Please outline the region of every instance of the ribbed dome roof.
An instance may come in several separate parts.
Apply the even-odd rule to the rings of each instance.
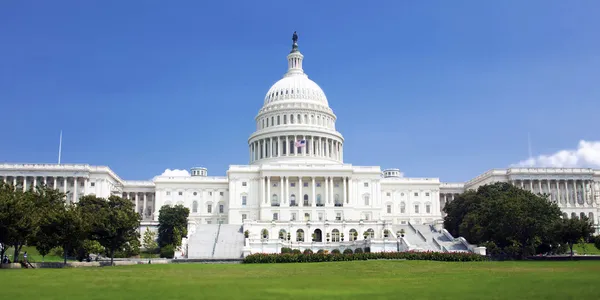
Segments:
[[[325,106],[328,106],[328,102],[324,92],[315,82],[311,80],[304,74],[289,74],[274,84],[269,90],[265,98],[264,105],[278,101],[293,100],[302,100],[313,101]]]

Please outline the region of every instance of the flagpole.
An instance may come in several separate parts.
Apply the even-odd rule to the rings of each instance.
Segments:
[[[62,163],[61,162],[61,158],[62,144],[62,129],[60,132],[59,145],[58,160],[58,164]]]

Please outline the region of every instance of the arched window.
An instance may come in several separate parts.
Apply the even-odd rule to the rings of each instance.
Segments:
[[[354,229],[350,229],[349,234],[349,241],[353,241],[357,240],[358,236],[358,232]]]
[[[334,242],[339,242],[340,240],[340,233],[338,229],[334,229],[333,231],[332,229],[331,237],[331,241]]]
[[[580,215],[580,217],[582,220],[586,218],[586,216],[584,212],[581,212]]]
[[[285,229],[281,229],[279,232],[279,239],[282,240],[287,240],[287,237]]]
[[[596,223],[594,220],[594,214],[593,212],[589,212],[589,219],[592,223],[592,224]]]
[[[342,206],[342,204],[339,198],[340,198],[339,195],[340,194],[335,194],[334,197],[334,205],[337,207]]]
[[[317,206],[324,206],[324,203],[322,203],[321,196],[320,194],[317,194],[316,200],[317,202]]]
[[[296,241],[299,242],[304,242],[304,231],[302,229],[298,229],[296,232]]]
[[[309,199],[309,197],[306,193],[303,197],[303,205],[306,206],[310,206]]]
[[[198,206],[198,202],[197,201],[193,201],[192,210],[193,213],[197,213]]]
[[[574,213],[571,213],[571,219],[573,219],[577,218],[577,217],[576,213],[572,212]]]
[[[280,206],[279,203],[278,196],[275,194],[272,195],[271,206]]]
[[[297,206],[295,194],[291,194],[290,197],[290,206]]]
[[[374,238],[374,230],[371,228],[370,227],[367,231],[367,238],[372,239]]]
[[[563,219],[568,219],[568,214],[567,213],[563,213],[562,215]]]

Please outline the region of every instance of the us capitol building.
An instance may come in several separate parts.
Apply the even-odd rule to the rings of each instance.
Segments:
[[[225,177],[209,176],[206,168],[191,168],[190,173],[177,175],[167,172],[148,181],[132,181],[122,179],[108,167],[79,164],[0,164],[0,179],[26,189],[45,184],[67,193],[67,201],[76,201],[83,195],[109,196],[118,195],[131,200],[142,217],[141,232],[149,228],[156,231],[159,209],[164,205],[184,205],[190,209],[188,237],[178,255],[191,258],[231,258],[256,252],[279,252],[281,247],[319,250],[371,247],[371,251],[401,251],[412,250],[485,252],[484,248],[471,245],[461,237],[452,237],[441,225],[443,206],[465,190],[496,182],[508,182],[535,193],[548,194],[550,200],[558,204],[566,217],[588,216],[597,224],[600,196],[600,170],[577,168],[522,168],[494,169],[463,183],[445,183],[436,178],[407,178],[397,169],[382,169],[378,166],[356,166],[344,162],[344,137],[336,129],[336,117],[324,92],[303,70],[303,58],[294,32],[292,51],[287,55],[288,71],[267,92],[264,102],[255,119],[256,130],[248,139],[249,165],[231,165]]]

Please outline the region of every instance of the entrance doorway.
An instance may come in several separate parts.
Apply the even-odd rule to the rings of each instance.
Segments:
[[[320,229],[316,229],[314,232],[315,236],[314,241],[317,242],[322,242],[322,231]]]

